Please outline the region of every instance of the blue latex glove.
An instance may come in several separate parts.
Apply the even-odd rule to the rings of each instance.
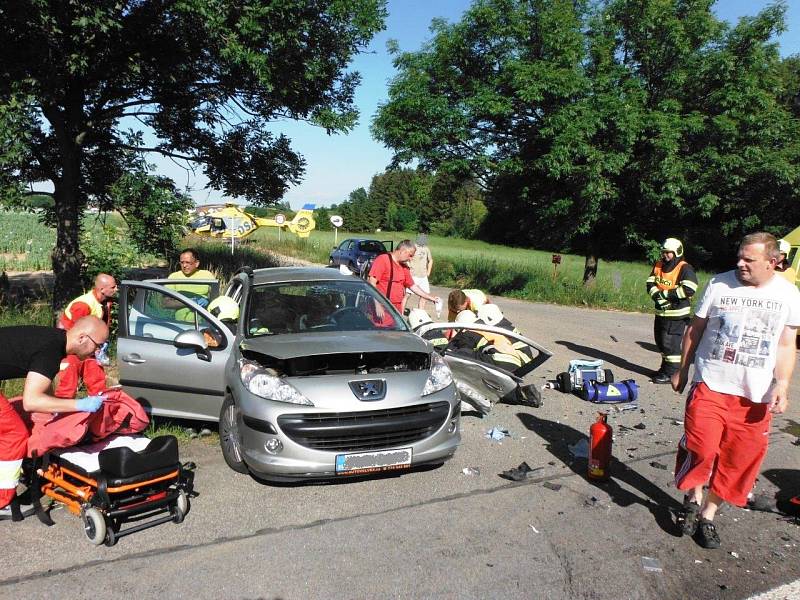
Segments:
[[[77,412],[88,412],[92,413],[98,411],[106,397],[102,395],[97,395],[93,396],[87,396],[87,397],[78,399],[76,403]]]
[[[206,308],[209,304],[209,299],[201,296],[197,296],[199,297],[195,298],[195,303],[204,308]]]

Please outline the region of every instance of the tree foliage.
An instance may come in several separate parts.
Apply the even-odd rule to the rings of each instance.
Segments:
[[[714,16],[710,0],[611,0],[595,3],[567,0],[476,0],[459,23],[433,22],[431,39],[420,51],[395,54],[398,75],[390,84],[389,97],[372,122],[373,135],[392,148],[397,165],[417,158],[421,165],[441,173],[468,174],[486,188],[489,214],[483,225],[483,236],[553,249],[584,251],[591,259],[638,254],[666,236],[683,237],[691,254],[704,264],[729,263],[732,243],[743,233],[764,227],[781,234],[798,222],[800,126],[792,111],[796,64],[780,60],[772,38],[784,29],[785,4],[779,3],[731,27]]]
[[[357,120],[352,98],[360,77],[346,69],[350,60],[384,24],[384,0],[318,0],[310,3],[291,0],[113,0],[46,2],[39,0],[19,0],[0,4],[0,141],[15,140],[13,147],[3,146],[0,170],[1,183],[49,181],[53,183],[58,240],[53,255],[57,305],[77,289],[81,262],[79,235],[82,212],[90,198],[105,208],[113,206],[112,186],[131,168],[132,156],[157,152],[191,168],[200,167],[214,189],[264,206],[275,202],[304,175],[304,159],[290,148],[289,140],[268,130],[274,119],[306,120],[331,132],[349,131]]]

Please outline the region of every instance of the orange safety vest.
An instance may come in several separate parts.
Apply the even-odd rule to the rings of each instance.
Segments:
[[[681,270],[686,263],[682,260],[679,260],[673,270],[666,272],[663,271],[662,261],[658,261],[655,265],[653,270],[653,274],[655,278],[655,285],[661,290],[669,290],[677,288]]]

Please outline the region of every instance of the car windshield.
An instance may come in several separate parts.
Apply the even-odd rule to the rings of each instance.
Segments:
[[[374,240],[368,240],[360,242],[360,250],[364,252],[381,253],[386,252],[386,248],[382,242]]]
[[[246,321],[248,337],[302,333],[306,332],[391,330],[408,332],[408,327],[396,311],[374,287],[361,280],[354,278],[347,280],[281,282],[254,286],[249,296]]]

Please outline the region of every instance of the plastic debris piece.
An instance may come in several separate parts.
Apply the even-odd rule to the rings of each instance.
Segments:
[[[198,433],[195,429],[188,427],[190,428],[185,428],[184,432],[190,439],[194,439],[198,437]]]
[[[694,562],[696,564],[702,564],[703,561],[698,559],[695,559]]]
[[[610,337],[614,342],[618,342],[618,340],[614,335],[610,335]]]
[[[737,552],[733,551],[729,552],[729,553],[733,558],[737,559],[739,558],[739,554]]]
[[[562,486],[559,484],[553,483],[549,481],[545,481],[543,484],[544,487],[551,490],[556,491],[560,490]]]
[[[641,562],[643,570],[649,572],[663,572],[663,569],[659,561],[655,558],[642,556],[641,558]]]
[[[199,437],[204,438],[202,437],[207,437],[212,435],[212,430],[208,428],[202,428],[199,432]]]
[[[502,441],[502,439],[506,437],[510,437],[509,430],[501,426],[496,426],[489,430],[485,433],[485,437],[494,441]]]
[[[631,410],[635,410],[639,408],[638,402],[631,403],[618,405],[614,407],[617,412],[623,412]]]
[[[660,463],[656,461],[652,461],[648,464],[653,467],[657,469],[663,470],[667,470],[667,465]]]
[[[532,476],[532,473],[538,470],[542,469],[542,467],[538,467],[535,469],[531,469],[527,462],[522,462],[518,467],[505,471],[500,474],[500,477],[514,481],[521,481]]]
[[[529,524],[529,526],[535,534],[536,533],[540,533],[533,524]]]
[[[476,476],[480,475],[480,471],[478,467],[465,467],[462,471],[463,474],[469,476]]]
[[[646,425],[645,424],[641,422],[636,425],[632,426],[636,429],[642,430],[646,429]]]
[[[579,441],[572,445],[569,445],[568,448],[570,452],[574,458],[588,458],[589,448],[589,443],[587,438],[581,438]]]

